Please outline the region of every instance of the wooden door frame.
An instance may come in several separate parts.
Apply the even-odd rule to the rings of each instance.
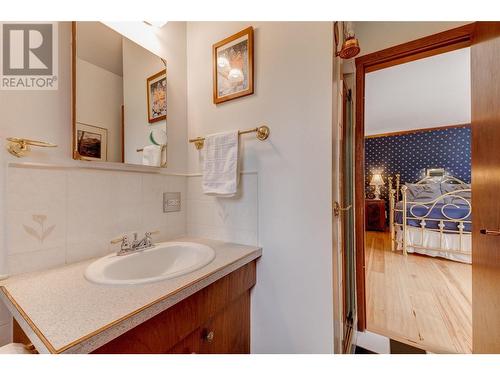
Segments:
[[[354,198],[355,206],[356,285],[358,324],[358,331],[363,332],[366,328],[366,306],[365,283],[365,170],[364,140],[365,136],[364,118],[365,96],[365,74],[370,72],[459,49],[471,46],[476,23],[471,23],[463,26],[425,37],[375,52],[359,57],[355,59],[356,69],[355,140],[355,194]]]

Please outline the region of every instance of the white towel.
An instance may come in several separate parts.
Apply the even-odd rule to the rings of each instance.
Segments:
[[[148,145],[143,148],[143,152],[142,163],[144,165],[151,166],[155,166],[159,167],[161,164],[161,155],[162,153],[161,146],[155,145]]]
[[[238,131],[233,131],[229,132],[209,135],[205,137],[204,146],[204,152],[202,164],[202,189],[205,194],[212,195],[230,197],[235,195],[237,191],[239,173],[238,168],[239,138]]]

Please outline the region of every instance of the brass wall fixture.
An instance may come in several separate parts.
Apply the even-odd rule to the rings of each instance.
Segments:
[[[30,146],[41,147],[57,147],[57,145],[51,143],[40,141],[14,137],[7,138],[8,143],[6,146],[8,152],[17,157],[23,157],[27,155],[31,150]]]
[[[255,132],[256,134],[256,138],[262,141],[267,140],[270,134],[270,129],[267,125],[262,125],[262,126],[247,130],[242,131],[238,131],[238,135],[246,134]],[[190,143],[194,143],[197,150],[201,150],[203,147],[205,138],[203,137],[196,137],[198,138],[190,139],[189,141]]]
[[[335,55],[343,59],[350,59],[358,55],[360,51],[359,42],[352,31],[348,31],[348,29],[345,23],[346,22],[342,22],[343,36],[343,40],[341,50],[337,51],[339,43],[339,37],[338,22],[335,22],[334,25],[335,49]]]

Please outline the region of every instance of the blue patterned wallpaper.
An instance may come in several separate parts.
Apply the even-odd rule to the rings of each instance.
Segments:
[[[413,183],[424,177],[426,168],[444,168],[450,174],[466,182],[471,182],[471,130],[469,126],[455,128],[448,128],[430,131],[421,131],[414,133],[393,136],[370,138],[365,138],[365,185],[369,191],[369,182],[373,170],[381,170],[386,185],[381,192],[381,198],[387,199],[387,176],[393,176],[398,172],[401,176],[401,184],[408,182]]]

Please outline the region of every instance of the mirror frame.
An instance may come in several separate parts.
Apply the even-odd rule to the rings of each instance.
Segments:
[[[124,154],[125,152],[122,146],[122,162],[93,160],[83,157],[78,153],[76,131],[76,99],[77,95],[76,84],[76,76],[77,40],[77,21],[72,21],[71,32],[72,30],[71,43],[71,50],[72,56],[71,65],[71,112],[72,132],[71,136],[72,138],[71,142],[72,148],[72,159],[80,161],[91,162],[89,165],[95,164],[96,168],[105,164],[113,166],[123,166],[125,170],[133,167],[134,169],[139,168],[146,171],[167,169],[167,161],[161,166],[149,166],[140,164],[128,163],[124,162]],[[124,134],[122,134],[122,139],[124,142]],[[159,57],[163,62],[164,58]],[[166,156],[168,161],[168,153]],[[123,112],[123,105],[122,110]]]

